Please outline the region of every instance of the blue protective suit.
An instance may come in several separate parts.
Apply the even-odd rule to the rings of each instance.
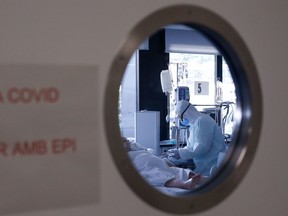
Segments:
[[[180,101],[177,105],[176,110],[176,114],[179,117],[186,118],[189,122],[189,137],[187,141],[187,146],[179,149],[179,155],[182,160],[186,160],[193,159],[195,164],[195,173],[200,173],[209,177],[211,168],[217,165],[218,156],[220,152],[226,152],[226,146],[224,141],[224,137],[221,131],[221,129],[217,124],[214,119],[207,115],[199,112],[197,110],[192,104],[188,108],[189,102],[185,101]],[[185,113],[182,112],[185,111]]]

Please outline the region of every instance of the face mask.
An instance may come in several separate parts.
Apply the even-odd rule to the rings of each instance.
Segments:
[[[184,118],[181,122],[180,120],[180,124],[183,126],[189,126],[189,122],[188,119]]]

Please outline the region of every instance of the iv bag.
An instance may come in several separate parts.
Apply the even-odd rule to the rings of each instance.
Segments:
[[[162,90],[164,93],[168,93],[172,91],[172,87],[171,78],[169,70],[162,70],[160,74],[160,78],[161,82]]]

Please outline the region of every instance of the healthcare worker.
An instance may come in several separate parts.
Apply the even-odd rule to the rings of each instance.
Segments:
[[[220,126],[209,115],[199,112],[192,104],[185,100],[182,100],[177,103],[175,113],[177,118],[184,124],[187,122],[189,126],[189,136],[187,140],[187,144],[185,147],[177,149],[170,149],[168,152],[168,157],[172,162],[177,163],[177,160],[189,160],[193,159],[195,166],[194,173],[200,173],[205,176],[210,176],[211,168],[217,166],[218,156],[220,152],[225,152],[226,148],[223,135]]]

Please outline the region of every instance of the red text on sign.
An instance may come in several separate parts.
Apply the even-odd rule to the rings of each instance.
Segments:
[[[7,143],[0,141],[0,156],[7,156],[8,155],[7,152]]]
[[[0,103],[3,103],[4,101],[4,99],[1,92],[0,93]]]
[[[34,102],[39,103],[43,102],[48,103],[55,103],[59,100],[59,96],[60,94],[58,89],[53,87],[47,88],[42,88],[38,89],[25,87],[23,88],[19,88],[13,87],[8,90],[7,94],[7,98],[10,103],[15,104],[22,103],[26,104]]]
[[[47,143],[45,140],[36,140],[31,142],[25,141],[21,142],[19,141],[14,144],[12,151],[12,156],[16,156],[18,155],[22,156],[27,155],[42,155],[46,154],[48,150]]]
[[[57,154],[66,153],[67,151],[74,152],[76,151],[76,144],[77,144],[75,139],[67,138],[64,138],[60,139],[53,139],[51,145],[51,147],[52,153]]]

